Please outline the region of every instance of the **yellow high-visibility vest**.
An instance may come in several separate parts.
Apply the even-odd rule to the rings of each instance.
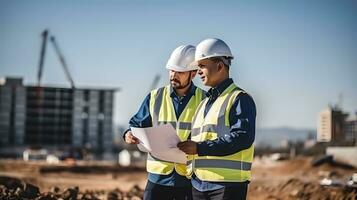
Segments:
[[[194,155],[188,163],[188,177],[194,173],[200,180],[214,182],[244,182],[251,179],[251,167],[253,159],[254,150],[254,146],[252,145],[247,149],[225,156],[202,156]],[[193,123],[191,134],[191,140],[198,142],[216,139],[230,133],[229,113],[234,102],[239,93],[244,92],[233,83],[216,99],[216,100],[204,118],[204,112],[208,99],[202,101],[197,110],[192,123]]]
[[[191,125],[192,119],[197,108],[200,102],[205,98],[203,90],[199,88],[196,89],[195,94],[191,98],[177,120],[170,93],[170,85],[163,87],[152,91],[150,95],[150,103],[149,107],[153,126],[156,126],[164,124],[171,124],[177,130],[177,134],[181,141],[186,141],[191,131]],[[154,157],[150,154],[148,154],[146,165],[147,171],[151,173],[158,174],[166,175],[171,173],[175,169],[177,173],[183,176],[186,176],[187,168],[186,170],[186,165],[161,160]]]

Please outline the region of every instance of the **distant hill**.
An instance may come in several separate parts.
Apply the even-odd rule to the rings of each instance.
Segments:
[[[309,134],[314,138],[316,138],[316,130],[312,129],[302,128],[300,129],[288,127],[278,127],[276,128],[262,128],[257,130],[256,133],[256,138],[255,142],[256,146],[264,146],[279,147],[281,143],[281,141],[288,140],[290,141],[305,140],[308,138]]]

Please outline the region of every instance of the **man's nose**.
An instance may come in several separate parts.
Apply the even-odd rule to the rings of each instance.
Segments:
[[[198,69],[197,73],[200,75],[202,75],[203,71],[202,73],[201,69]]]

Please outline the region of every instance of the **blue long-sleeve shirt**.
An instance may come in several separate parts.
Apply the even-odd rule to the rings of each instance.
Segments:
[[[148,180],[151,182],[162,185],[180,187],[191,186],[191,182],[186,177],[179,175],[175,170],[170,174],[166,175],[162,175],[158,174],[148,173]],[[129,129],[124,133],[123,137],[125,138],[125,133],[132,127],[139,127],[141,128],[152,127],[152,118],[149,111],[150,93],[144,100],[138,112],[130,119],[129,124]],[[170,87],[170,96],[172,100],[175,112],[177,119],[178,119],[182,112],[193,95],[195,95],[196,86],[192,82],[188,94],[180,98],[173,89],[174,88]]]
[[[220,137],[215,140],[199,142],[197,145],[197,151],[199,156],[224,156],[232,154],[248,148],[253,144],[255,137],[256,106],[252,97],[245,93],[240,93],[236,98],[229,114],[230,129],[230,133],[225,135],[224,137]],[[243,184],[247,184],[248,182],[241,183],[221,182],[209,182],[200,180],[197,176],[193,175],[191,182],[193,187],[200,191],[208,191],[220,189],[226,186],[231,186]],[[205,108],[204,115],[205,117],[212,105],[219,96],[227,87],[233,83],[232,79],[228,78],[216,87],[209,90],[206,94],[209,99]]]

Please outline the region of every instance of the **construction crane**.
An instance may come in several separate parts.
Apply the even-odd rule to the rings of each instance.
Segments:
[[[70,82],[72,88],[75,88],[74,82],[71,76],[66,63],[64,58],[58,46],[54,36],[51,36],[50,39],[57,54],[64,70],[67,80]]]
[[[42,35],[42,43],[40,55],[39,68],[38,67],[37,81],[38,79],[37,83],[39,87],[41,85],[41,81],[43,69],[45,55],[47,43],[48,32],[47,28],[46,31],[45,29],[41,35]]]
[[[160,80],[161,76],[158,74],[156,74],[150,88],[150,91],[156,88]]]
[[[74,82],[71,76],[67,65],[65,61],[64,57],[59,48],[54,36],[52,36],[51,35],[50,40],[57,55],[60,61],[64,71],[67,79],[70,83],[72,89],[76,88]],[[41,49],[39,66],[38,71],[38,77],[37,75],[38,82],[38,86],[42,85],[41,84],[41,80],[43,71],[45,54],[46,50],[47,43],[49,31],[46,29],[45,29],[42,34],[42,44]]]

